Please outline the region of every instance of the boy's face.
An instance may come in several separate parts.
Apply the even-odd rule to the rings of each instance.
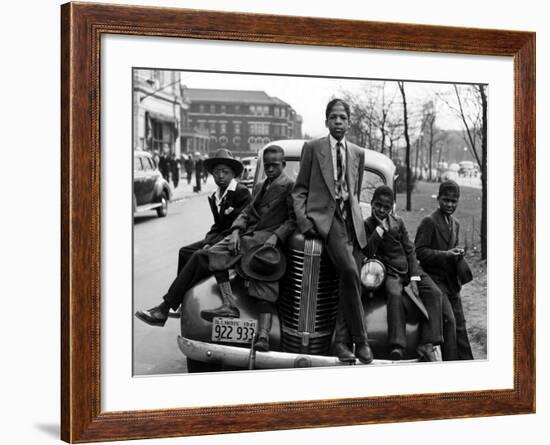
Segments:
[[[371,203],[373,215],[380,220],[384,220],[390,213],[393,207],[393,199],[386,195],[377,196]]]
[[[212,170],[212,174],[215,182],[218,187],[222,189],[226,188],[234,177],[235,175],[232,169],[225,164],[221,163],[214,166]]]
[[[345,134],[349,127],[349,120],[345,109],[343,105],[338,101],[332,108],[327,119],[326,120],[325,124],[329,131],[332,136],[338,141],[342,140]]]
[[[271,180],[276,179],[282,172],[285,166],[284,156],[280,153],[267,153],[263,155],[264,167],[264,171],[267,177]]]
[[[456,193],[450,192],[446,192],[438,197],[438,201],[440,210],[443,214],[448,216],[452,215],[455,211],[458,205],[459,197]]]

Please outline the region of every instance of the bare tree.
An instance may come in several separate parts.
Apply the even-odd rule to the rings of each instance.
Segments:
[[[459,85],[453,84],[457,106],[453,105],[450,101],[441,96],[445,102],[460,118],[464,126],[464,136],[469,150],[479,166],[481,172],[482,194],[482,199],[481,234],[480,238],[481,246],[481,255],[483,259],[487,259],[487,104],[486,85],[481,84],[471,85]]]
[[[397,83],[402,96],[403,110],[403,131],[406,144],[406,210],[409,211],[411,210],[411,198],[412,184],[411,180],[410,159],[410,154],[411,146],[409,136],[408,120],[407,109],[407,102],[404,81],[398,81]]]

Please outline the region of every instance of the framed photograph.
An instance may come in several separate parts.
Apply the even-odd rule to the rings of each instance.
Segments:
[[[535,409],[535,33],[142,7],[67,3],[62,9],[62,439],[70,443],[529,413]]]

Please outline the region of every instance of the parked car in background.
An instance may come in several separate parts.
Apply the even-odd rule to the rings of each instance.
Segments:
[[[241,161],[244,167],[241,177],[240,182],[246,186],[252,188],[254,181],[255,173],[256,171],[257,157],[245,157],[241,159]]]
[[[477,176],[477,172],[473,161],[463,161],[459,163],[459,168],[458,175],[461,177],[473,177]]]
[[[171,190],[169,184],[162,176],[155,163],[151,154],[145,151],[134,150],[133,187],[133,210],[134,214],[146,211],[156,210],[158,216],[163,217],[167,215],[169,202],[171,197]]]
[[[270,335],[270,352],[255,351],[253,341],[257,327],[258,306],[248,294],[246,281],[233,271],[231,277],[231,286],[236,304],[240,312],[240,318],[217,318],[212,322],[204,320],[200,315],[201,311],[212,309],[220,305],[220,294],[215,278],[206,279],[187,292],[180,308],[181,334],[178,338],[178,346],[186,358],[189,372],[201,372],[238,369],[264,369],[347,365],[332,354],[333,335],[338,307],[338,277],[324,249],[323,241],[318,239],[307,239],[297,231],[287,239],[286,248],[287,269],[281,281],[278,309],[273,315],[273,323]],[[363,293],[363,302],[369,341],[377,363],[389,361],[389,355],[386,298],[382,290],[385,271],[378,260],[369,260],[362,269]],[[360,205],[364,219],[371,214],[370,204],[375,189],[384,183],[393,189],[395,182],[395,166],[389,157],[371,150],[365,150],[365,164],[360,196]],[[409,298],[405,296],[404,303],[407,307],[407,360],[418,360],[416,350],[419,339],[420,313]],[[270,143],[281,146],[285,150],[286,174],[292,178],[296,178],[300,165],[300,156],[305,140],[285,140]],[[265,179],[262,162],[262,151],[259,151],[254,185]]]

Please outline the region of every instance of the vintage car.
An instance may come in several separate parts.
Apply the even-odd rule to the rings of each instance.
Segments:
[[[252,188],[254,184],[255,174],[257,162],[257,157],[245,157],[241,159],[241,161],[244,167],[241,177],[240,182],[250,188]]]
[[[158,217],[166,217],[168,210],[168,206],[171,196],[171,190],[167,181],[163,178],[154,161],[150,153],[144,151],[134,150],[133,210],[134,214],[147,211],[156,210]]]
[[[296,231],[286,243],[287,269],[281,283],[281,292],[278,302],[278,313],[273,314],[273,324],[270,335],[270,352],[254,351],[254,339],[258,315],[255,303],[247,294],[246,281],[234,272],[231,281],[232,290],[241,315],[239,319],[215,319],[211,322],[203,320],[200,315],[201,310],[214,308],[220,305],[221,299],[215,278],[206,279],[186,294],[180,308],[181,334],[178,338],[178,345],[187,359],[189,373],[233,369],[283,368],[345,365],[331,354],[331,350],[338,303],[338,277],[328,257],[324,254],[322,240],[308,239]],[[374,260],[361,270],[369,276],[362,276],[363,283],[371,284],[363,289],[363,298],[369,342],[375,357],[374,363],[389,361],[390,348],[387,342],[387,315],[384,295],[376,288],[381,285],[385,273],[382,264]],[[393,188],[394,182],[395,166],[389,158],[377,152],[365,150],[365,168],[360,199],[364,218],[370,215],[370,202],[375,188],[383,183]],[[417,355],[415,351],[419,337],[419,321],[422,314],[411,298],[406,298],[408,319],[407,330],[408,343],[406,360],[417,360]],[[286,164],[285,172],[294,179],[299,171],[300,155],[305,140],[285,140],[270,143],[279,145],[285,150]],[[260,150],[254,183],[263,180],[264,174]]]

